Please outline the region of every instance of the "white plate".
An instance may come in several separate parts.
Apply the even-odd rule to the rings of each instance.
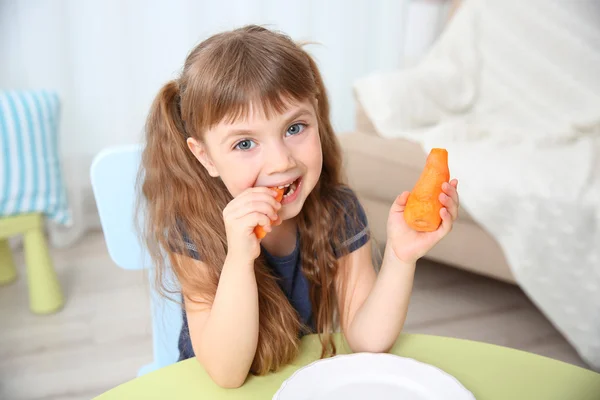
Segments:
[[[411,359],[388,354],[357,353],[349,355],[340,355],[315,362],[298,370],[287,380],[283,383],[278,392],[274,395],[273,400],[356,400],[360,399],[379,400],[395,399],[410,400],[474,400],[472,393],[465,389],[457,379],[436,367]]]

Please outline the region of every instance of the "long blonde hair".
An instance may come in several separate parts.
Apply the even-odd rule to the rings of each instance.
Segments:
[[[157,283],[164,293],[170,290],[165,283],[167,269],[171,267],[187,302],[199,295],[210,302],[214,299],[221,270],[228,250],[222,212],[232,197],[220,179],[211,177],[186,146],[186,138],[191,137],[202,140],[203,132],[224,120],[232,120],[247,115],[251,104],[259,105],[267,114],[284,111],[285,99],[300,101],[311,99],[316,107],[323,158],[322,174],[296,219],[301,237],[301,250],[302,269],[309,282],[314,321],[322,343],[322,357],[337,353],[332,339],[338,302],[334,280],[340,268],[334,250],[343,251],[345,229],[344,216],[354,212],[348,208],[348,192],[344,190],[341,150],[330,122],[328,97],[316,63],[304,49],[286,35],[253,25],[214,35],[190,51],[179,78],[164,84],[154,101],[146,123],[146,144],[142,157],[142,194],[146,205],[145,240],[155,265]],[[259,297],[259,334],[257,350],[250,372],[260,375],[276,370],[296,357],[299,346],[299,333],[304,328],[262,255],[254,261]],[[183,234],[199,249],[202,261],[208,268],[208,275],[179,262],[174,253],[187,254]]]

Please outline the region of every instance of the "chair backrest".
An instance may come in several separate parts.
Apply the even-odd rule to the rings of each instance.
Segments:
[[[114,147],[103,150],[94,158],[90,171],[92,187],[109,254],[113,261],[121,268],[132,270],[145,268],[150,260],[146,251],[139,241],[134,225],[134,211],[136,195],[136,178],[139,167],[142,148],[138,144],[129,146]]]
[[[102,151],[94,158],[90,171],[91,182],[103,232],[110,257],[119,267],[129,270],[147,269],[151,275],[151,260],[145,246],[140,241],[135,227],[136,183],[142,149],[141,144],[108,148]],[[181,306],[158,295],[155,290],[151,290],[154,363],[142,368],[140,374],[165,366],[177,361],[179,355],[177,345],[182,322]]]

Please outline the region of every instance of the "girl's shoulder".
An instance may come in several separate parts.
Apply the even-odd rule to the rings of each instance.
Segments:
[[[364,225],[368,225],[367,217],[364,209],[355,191],[350,187],[346,185],[341,185],[336,188],[338,202],[338,206],[345,217],[347,224],[358,223]]]
[[[339,227],[337,232],[333,233],[338,237],[340,245],[336,246],[335,250],[336,256],[340,256],[347,252],[351,253],[367,243],[371,236],[367,215],[357,195],[353,189],[346,185],[342,185],[337,188],[339,208],[334,213],[344,219],[338,224],[334,224]]]
[[[171,245],[170,251],[192,258],[199,261],[202,261],[200,256],[198,247],[191,238],[185,225],[185,224],[181,218],[176,218],[176,226],[174,230],[172,242],[177,242]]]
[[[193,243],[191,239],[187,233],[183,232],[182,238],[183,238],[184,245],[184,249],[187,254],[184,254],[196,260],[201,261],[201,259],[198,248],[197,248],[196,244]]]

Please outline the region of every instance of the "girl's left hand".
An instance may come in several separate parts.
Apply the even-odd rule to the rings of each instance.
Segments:
[[[403,213],[408,199],[409,191],[404,192],[399,196],[396,199],[390,210],[387,226],[388,244],[394,252],[399,261],[409,264],[414,263],[423,256],[451,231],[453,223],[458,218],[459,200],[457,189],[458,179],[454,179],[449,182],[443,183],[441,192],[439,199],[443,207],[440,210],[440,215],[442,219],[442,223],[436,231],[430,232],[418,232],[408,226],[405,221]]]

